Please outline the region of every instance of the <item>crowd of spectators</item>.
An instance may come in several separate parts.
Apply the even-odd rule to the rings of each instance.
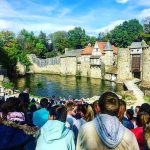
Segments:
[[[150,150],[150,106],[147,102],[141,105],[134,108],[126,109],[126,102],[118,97],[116,93],[108,91],[100,95],[100,98],[93,103],[89,104],[82,100],[77,101],[74,99],[64,100],[56,99],[54,95],[51,99],[47,97],[41,99],[38,103],[34,98],[30,100],[29,94],[29,90],[27,87],[23,92],[19,94],[19,97],[10,97],[5,101],[0,99],[0,150],[61,150],[107,150],[111,149],[120,150]]]

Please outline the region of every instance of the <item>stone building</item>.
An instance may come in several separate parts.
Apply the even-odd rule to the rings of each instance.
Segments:
[[[143,63],[142,58],[143,53],[142,55],[144,49],[148,46],[147,45],[143,39],[141,42],[132,42],[130,46],[129,45],[130,55],[131,70],[133,77],[135,77],[141,79],[142,79],[142,67]]]

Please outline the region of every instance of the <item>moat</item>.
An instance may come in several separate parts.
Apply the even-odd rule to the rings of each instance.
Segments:
[[[118,86],[114,83],[113,82],[105,81],[98,79],[93,79],[87,78],[81,77],[83,78],[77,78],[73,76],[65,76],[44,74],[32,74],[19,78],[11,80],[14,82],[16,89],[22,89],[26,87],[29,87],[30,89],[30,93],[34,95],[41,96],[48,96],[50,97],[54,95],[57,97],[65,97],[67,100],[71,95],[71,97],[78,98],[78,99],[83,97],[86,98],[91,97],[97,95],[99,95],[106,90],[117,91]],[[37,86],[40,84],[42,86]]]

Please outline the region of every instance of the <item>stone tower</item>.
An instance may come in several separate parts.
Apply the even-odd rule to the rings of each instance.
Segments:
[[[130,61],[130,52],[128,48],[119,48],[118,52],[118,56],[117,69],[118,67],[117,76],[117,82],[121,82],[120,83],[124,81],[125,80],[133,79],[132,78],[131,68],[130,64],[131,66]]]
[[[149,45],[145,45],[147,44],[143,42],[143,44],[142,42],[143,46],[142,44],[143,48],[142,63],[142,82],[145,82],[150,83],[150,47],[147,46]]]
[[[109,41],[106,43],[106,45],[104,49],[104,54],[105,52],[104,57],[104,62],[106,66],[112,66],[114,62],[113,55],[113,49]]]

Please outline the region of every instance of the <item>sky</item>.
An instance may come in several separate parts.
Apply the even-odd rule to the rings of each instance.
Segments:
[[[72,29],[75,27],[80,27],[85,30],[88,35],[98,35],[99,32],[107,32],[113,29],[117,25],[121,24],[123,21],[133,19],[135,18],[141,21],[146,17],[150,16],[150,0],[0,0],[0,30],[9,30],[13,31],[17,33],[22,29],[24,29],[38,33],[42,31],[48,34],[58,31],[67,31]]]

